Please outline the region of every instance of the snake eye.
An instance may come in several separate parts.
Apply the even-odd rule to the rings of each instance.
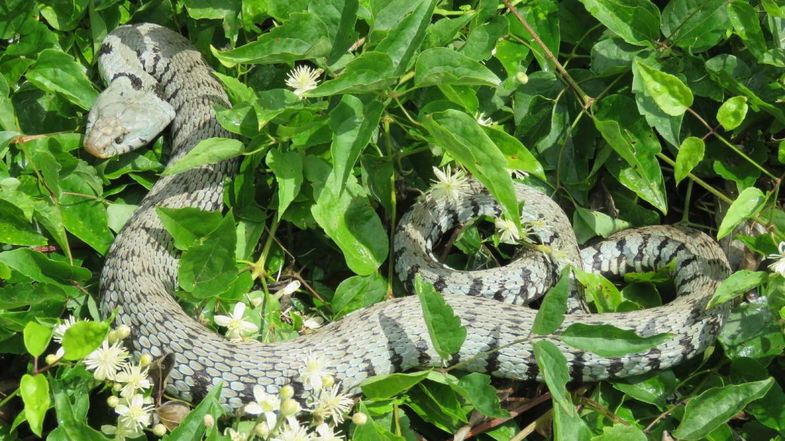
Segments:
[[[115,138],[114,141],[116,144],[120,144],[123,140],[123,137],[121,136],[119,136]]]

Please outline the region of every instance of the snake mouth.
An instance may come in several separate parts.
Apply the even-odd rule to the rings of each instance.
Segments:
[[[84,147],[86,151],[95,157],[102,159],[107,159],[111,157],[111,154],[107,154],[106,149],[99,147],[100,143],[92,137],[88,136],[88,137],[84,142]]]

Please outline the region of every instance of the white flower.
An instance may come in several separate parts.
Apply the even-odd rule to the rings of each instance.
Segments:
[[[241,340],[244,334],[252,333],[258,331],[258,326],[250,322],[243,320],[246,305],[239,301],[234,307],[233,311],[231,316],[221,315],[214,316],[214,320],[216,324],[227,328],[227,332],[226,335],[232,340]]]
[[[153,385],[148,377],[148,369],[138,365],[126,365],[115,377],[115,381],[124,384],[120,392],[121,397],[131,397],[135,394],[137,390],[142,390],[150,388]]]
[[[301,426],[296,418],[288,418],[284,427],[278,435],[272,441],[315,441],[313,434],[309,433],[306,427]]]
[[[265,417],[269,426],[274,426],[276,421],[276,413],[280,408],[281,401],[279,397],[267,394],[263,386],[259,385],[254,385],[253,392],[255,401],[248,403],[244,408],[246,413],[253,415],[259,415],[264,414]]]
[[[149,426],[151,422],[151,417],[153,408],[152,404],[146,404],[143,395],[138,394],[129,399],[125,398],[114,410],[120,416],[118,420],[122,426],[140,429]]]
[[[229,437],[231,441],[246,441],[248,437],[249,436],[245,433],[236,431],[235,430],[231,428],[227,428],[224,433],[225,435]]]
[[[325,423],[318,425],[315,429],[319,436],[317,439],[319,441],[344,441],[346,440],[340,432],[341,431],[335,432],[334,429]]]
[[[94,371],[94,377],[99,380],[114,380],[117,372],[125,366],[128,357],[128,353],[122,345],[122,341],[117,341],[110,346],[107,340],[104,340],[101,346],[86,356],[84,362],[87,368]]]
[[[324,368],[325,368],[326,362],[324,358],[309,354],[306,358],[303,369],[300,372],[299,380],[306,385],[317,391],[322,388],[323,381],[322,379],[327,373]]]
[[[63,337],[66,331],[72,326],[79,321],[75,316],[70,316],[65,319],[53,329],[53,335],[52,339],[57,343],[61,343]]]
[[[779,274],[785,278],[785,241],[779,243],[778,250],[778,254],[772,254],[766,257],[772,259],[776,259],[774,263],[770,264],[768,267],[771,271]]]
[[[495,228],[499,232],[500,236],[500,242],[509,243],[517,243],[520,239],[520,235],[517,227],[514,222],[507,219],[501,218],[496,218],[494,222]]]
[[[316,88],[318,84],[318,77],[323,72],[322,69],[314,69],[306,65],[300,65],[289,72],[285,81],[287,86],[293,89],[294,94],[298,96],[301,100],[303,98],[305,93]]]
[[[475,117],[476,120],[479,125],[488,127],[492,125],[494,123],[492,119],[489,117],[485,117],[487,116],[483,113],[477,113]]]
[[[466,173],[457,168],[454,172],[449,165],[443,171],[435,167],[432,168],[437,179],[433,181],[430,194],[438,200],[447,200],[452,202],[456,202],[470,191],[470,185]]]
[[[313,406],[312,414],[319,419],[324,420],[330,418],[336,423],[342,423],[345,414],[353,407],[353,401],[349,395],[340,393],[340,382],[329,388],[321,390],[317,399]]]

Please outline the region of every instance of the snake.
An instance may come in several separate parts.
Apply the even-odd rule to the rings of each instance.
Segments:
[[[704,351],[715,339],[729,312],[727,305],[707,308],[711,296],[730,271],[727,260],[715,241],[698,230],[671,226],[651,226],[624,230],[580,250],[568,218],[560,206],[539,189],[515,183],[516,195],[523,206],[521,218],[537,246],[529,247],[504,266],[478,270],[456,270],[439,261],[434,250],[442,236],[466,222],[483,216],[500,217],[502,212],[494,197],[475,181],[456,198],[441,200],[429,192],[420,198],[395,226],[392,257],[398,278],[410,289],[418,275],[439,291],[467,331],[465,342],[447,362],[461,363],[462,369],[514,380],[542,380],[534,354],[533,341],[550,340],[565,356],[572,379],[583,381],[623,378],[672,367]],[[161,357],[175,355],[166,388],[168,393],[187,401],[199,401],[216,384],[222,384],[221,404],[235,409],[252,400],[255,385],[274,395],[283,385],[292,385],[296,394],[304,394],[299,374],[306,357],[319,357],[344,390],[357,392],[362,381],[374,376],[444,365],[435,349],[417,295],[392,298],[354,312],[315,331],[284,342],[231,341],[189,316],[172,296],[177,287],[178,254],[156,211],[158,207],[222,210],[223,184],[238,171],[238,159],[230,159],[159,178],[114,240],[106,255],[99,282],[102,312],[116,314],[116,320],[133,330],[128,338],[133,353]],[[170,165],[186,155],[199,141],[214,137],[235,137],[217,122],[215,106],[231,107],[220,81],[200,54],[184,36],[159,25],[143,23],[120,26],[107,35],[96,52],[99,74],[107,84],[89,111],[83,145],[88,152],[100,158],[110,158],[144,146],[170,125]],[[564,268],[571,267],[612,277],[661,268],[674,261],[675,298],[661,306],[626,312],[592,313],[572,307],[557,330],[547,335],[533,335],[533,324],[538,311],[527,304],[539,298],[556,282]],[[645,337],[666,333],[672,337],[644,351],[615,357],[603,356],[567,345],[558,335],[572,324],[611,325]]]

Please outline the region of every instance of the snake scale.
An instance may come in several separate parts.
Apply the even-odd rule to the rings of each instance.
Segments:
[[[518,197],[524,202],[523,220],[535,226],[532,234],[553,250],[550,256],[530,251],[505,267],[469,272],[452,270],[434,259],[432,247],[438,238],[457,224],[481,215],[499,216],[499,206],[480,185],[472,184],[471,193],[451,203],[425,196],[402,219],[396,229],[393,257],[398,274],[407,286],[417,272],[436,286],[468,331],[466,342],[450,362],[466,361],[465,369],[513,379],[536,379],[539,373],[530,342],[510,344],[529,337],[536,311],[524,305],[552,286],[565,264],[610,276],[657,268],[675,259],[676,299],[663,306],[633,312],[597,314],[578,312],[568,314],[559,331],[574,323],[609,324],[646,336],[670,332],[674,337],[647,351],[610,359],[567,346],[557,338],[548,337],[564,352],[573,378],[587,381],[630,376],[672,366],[697,354],[712,343],[727,314],[727,307],[704,308],[717,286],[729,273],[728,263],[716,243],[701,232],[657,225],[624,231],[580,251],[565,214],[553,201],[539,191],[517,184]],[[370,376],[442,364],[432,346],[417,297],[394,298],[356,312],[309,335],[283,342],[265,343],[254,341],[232,342],[202,326],[186,314],[171,295],[177,285],[178,260],[170,237],[157,217],[156,207],[195,207],[206,210],[221,209],[223,183],[238,167],[237,161],[231,160],[160,178],[116,238],[107,255],[100,279],[103,312],[118,311],[117,321],[131,326],[133,351],[159,357],[172,353],[175,359],[167,391],[186,400],[199,400],[212,385],[223,382],[223,404],[235,408],[252,399],[252,387],[259,384],[272,394],[285,383],[302,389],[297,377],[306,353],[325,359],[329,370],[349,391]],[[180,158],[203,138],[233,136],[217,123],[213,105],[230,106],[224,90],[203,59],[183,36],[153,23],[121,26],[109,34],[98,52],[99,73],[109,86],[98,98],[88,118],[85,149],[105,159],[148,143],[171,122],[171,162]]]

